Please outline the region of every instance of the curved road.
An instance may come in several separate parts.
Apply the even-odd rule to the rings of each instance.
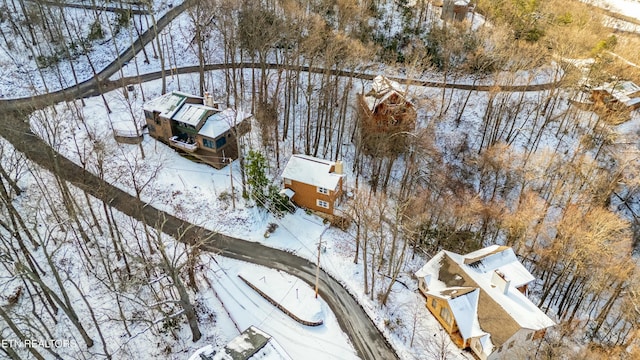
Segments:
[[[315,282],[315,264],[289,253],[213,232],[189,223],[141,202],[132,196],[107,183],[58,154],[47,144],[31,133],[26,117],[33,110],[63,101],[96,95],[126,85],[160,78],[163,74],[159,72],[112,81],[108,80],[125,63],[132,59],[138,50],[154,39],[155,34],[159,32],[191,4],[192,0],[187,0],[182,4],[175,7],[157,21],[158,29],[148,29],[131,46],[121,53],[120,59],[113,62],[95,77],[66,89],[26,98],[0,100],[0,122],[0,135],[12,143],[15,148],[37,164],[51,171],[57,171],[69,182],[120,211],[153,227],[161,227],[163,232],[184,242],[193,243],[202,239],[207,239],[202,247],[207,250],[216,252],[224,256],[285,271],[311,284]],[[396,353],[359,304],[338,281],[321,270],[320,277],[320,293],[335,314],[342,329],[349,337],[360,357],[367,359],[398,359]],[[487,91],[495,88],[495,86],[457,84],[423,81],[416,79],[392,78],[397,81],[414,85],[455,88],[466,90]],[[559,84],[549,84],[500,87],[505,91],[540,91]],[[208,64],[205,70],[215,70],[231,68],[250,68],[256,65],[249,63],[230,64]],[[327,70],[320,68],[294,67],[278,64],[266,64],[269,69],[292,69],[319,73]],[[335,75],[366,79],[373,79],[376,75],[338,70],[329,70]],[[179,68],[179,73],[198,72],[198,66]]]

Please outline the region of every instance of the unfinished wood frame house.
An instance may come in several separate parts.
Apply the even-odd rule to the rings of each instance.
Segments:
[[[480,359],[501,359],[522,358],[521,351],[526,348],[526,342],[542,338],[547,328],[556,324],[526,297],[527,286],[535,279],[518,260],[512,248],[494,245],[465,255],[461,255],[447,251],[441,251],[416,273],[420,292],[426,297],[426,307],[450,335],[453,342],[460,348],[469,348]]]
[[[214,167],[219,169],[238,157],[238,138],[250,131],[250,121],[251,115],[231,109],[221,110],[208,94],[203,98],[175,91],[163,95],[144,104],[143,108],[147,126],[150,136],[194,157]]]
[[[286,195],[292,202],[301,207],[331,215],[336,215],[336,208],[342,198],[344,190],[343,185],[345,176],[343,173],[343,165],[341,161],[335,162],[305,155],[293,154],[283,171],[282,176],[284,183],[284,187],[282,194]]]

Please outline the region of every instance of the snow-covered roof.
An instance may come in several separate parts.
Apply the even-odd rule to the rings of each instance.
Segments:
[[[221,110],[199,103],[186,103],[186,99],[199,99],[203,102],[202,98],[176,91],[173,91],[152,100],[144,104],[144,110],[159,112],[163,117],[196,127],[201,123],[205,116],[208,116],[199,131],[200,135],[214,139],[223,134],[227,131],[250,117],[250,114],[230,109]]]
[[[461,287],[455,289],[449,288],[432,295],[444,298],[448,303],[453,316],[456,320],[459,330],[464,340],[482,336],[488,334],[481,329],[478,321],[477,312],[478,302],[480,290],[477,288]]]
[[[240,111],[236,112],[235,110],[229,108],[222,111],[219,111],[210,116],[200,130],[198,135],[200,135],[214,139],[250,117],[250,114]]]
[[[500,346],[521,328],[533,330],[539,330],[555,325],[553,321],[516,288],[533,280],[532,276],[517,259],[512,249],[508,247],[494,245],[465,255],[461,255],[446,251],[441,251],[415,273],[425,280],[429,294],[447,294],[468,287],[480,289],[477,311],[472,311],[468,301],[456,304],[459,310],[453,312],[459,325],[461,321],[467,329],[474,329],[468,326],[473,317],[477,319],[480,329],[485,332],[491,334],[491,338],[495,346]],[[497,270],[508,282],[506,291],[491,280]]]
[[[203,119],[209,111],[215,110],[213,108],[198,104],[193,104],[187,103],[180,107],[180,109],[173,115],[172,119],[192,126],[198,126]]]
[[[186,94],[174,91],[174,92],[167,93],[157,98],[151,100],[143,105],[143,109],[147,111],[152,111],[159,112],[161,116],[167,118],[171,118],[174,114],[186,100],[190,96]]]
[[[381,75],[377,75],[373,80],[372,86],[370,91],[364,96],[365,101],[367,105],[370,110],[374,110],[377,105],[385,102],[388,98],[394,94],[397,94],[403,98],[405,98],[404,93],[400,90],[402,85],[385,77]]]
[[[290,200],[295,194],[296,193],[292,190],[288,188],[284,188],[286,189],[283,189],[279,192],[281,196],[282,195],[287,196]]]
[[[473,267],[483,273],[488,273],[497,270],[504,275],[506,280],[511,282],[511,286],[518,287],[527,284],[535,280],[533,276],[518,260],[513,250],[509,247],[493,245],[469,254],[465,255],[464,263]]]
[[[331,172],[331,168],[335,166],[335,162],[317,158],[311,156],[295,154],[291,156],[282,174],[283,178],[292,180],[311,185],[324,188],[335,191],[338,185],[340,180],[344,175]]]
[[[638,102],[637,97],[640,92],[640,86],[631,81],[620,81],[612,83],[606,83],[601,86],[593,88],[593,90],[598,90],[605,91],[611,94],[614,98],[628,106],[630,106]]]
[[[293,360],[276,341],[268,334],[254,326],[250,327],[233,339],[222,349],[216,349],[212,346],[208,345],[200,349],[189,358],[189,360],[200,360],[204,358],[214,360]]]

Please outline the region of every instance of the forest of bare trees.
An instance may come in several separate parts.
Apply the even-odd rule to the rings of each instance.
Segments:
[[[385,306],[396,281],[411,271],[406,266],[409,257],[435,254],[442,249],[465,253],[493,243],[511,245],[537,279],[534,302],[556,319],[560,325],[542,341],[547,359],[562,356],[623,356],[638,339],[639,307],[640,188],[638,154],[620,150],[615,126],[623,120],[570,106],[570,100],[586,83],[597,84],[614,79],[640,80],[640,72],[611,53],[637,58],[638,35],[615,34],[603,26],[601,16],[577,1],[476,1],[476,12],[492,26],[438,22],[439,12],[430,1],[347,0],[191,0],[186,11],[190,28],[188,45],[198,70],[198,94],[213,91],[232,107],[249,109],[256,117],[250,147],[265,155],[274,178],[290,154],[300,153],[352,163],[353,196],[346,208],[351,224],[347,231],[354,242],[353,263],[362,264],[363,293]],[[43,332],[51,322],[67,321],[81,345],[109,359],[112,351],[100,333],[103,321],[114,321],[131,337],[141,333],[173,335],[184,317],[194,342],[201,338],[193,296],[197,290],[193,273],[202,257],[194,248],[170,241],[161,231],[130,219],[65,182],[59,174],[43,172],[3,146],[0,170],[2,282],[6,296],[0,310],[3,322],[19,339]],[[88,66],[94,78],[101,71],[90,49],[100,38],[121,36],[133,41],[158,20],[151,2],[139,8],[150,15],[132,14],[132,4],[118,3],[122,11],[85,10],[87,27],[59,5],[21,0],[5,0],[0,6],[2,48],[9,53],[24,47],[37,64],[27,86],[36,89],[65,88],[81,82],[79,66]],[[403,83],[419,110],[416,129],[403,136],[404,151],[390,158],[360,150],[356,95],[369,87],[365,75],[388,72],[407,78],[435,77],[444,82],[487,86],[488,91],[443,87],[429,89]],[[141,146],[127,164],[113,163],[113,149],[106,149],[99,135],[87,128],[93,148],[78,138],[75,152],[84,168],[111,182],[116,173],[135,190],[138,201],[144,191],[151,191],[159,168],[148,164]],[[163,72],[162,93],[166,90],[166,78],[178,69],[180,55],[169,27],[141,50],[144,63],[158,61]],[[60,122],[55,111],[41,111],[32,116],[32,130],[55,149],[62,136],[68,136],[69,119]],[[100,313],[95,294],[86,294],[82,281],[96,284],[96,292],[118,305],[119,314]],[[510,86],[536,85],[542,68],[550,85],[539,91],[509,91]],[[204,68],[217,59],[228,65],[222,70],[224,82],[220,85]],[[86,128],[79,100],[66,103],[75,115],[73,126]],[[563,59],[594,58],[588,75]],[[30,307],[11,308],[12,301],[27,293]],[[24,199],[21,177],[33,178],[28,201]],[[79,264],[64,264],[64,252],[76,252]],[[54,348],[45,355],[31,348],[33,358],[56,356]],[[112,42],[114,59],[121,53],[117,40]],[[78,319],[78,307],[92,316]],[[71,303],[68,291],[83,301]]]

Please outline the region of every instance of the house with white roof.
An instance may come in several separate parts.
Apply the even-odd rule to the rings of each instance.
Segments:
[[[590,99],[596,106],[603,107],[609,110],[615,110],[630,111],[640,108],[640,86],[631,81],[618,81],[614,82],[606,83],[600,86],[591,88]]]
[[[283,194],[289,197],[292,202],[301,207],[331,215],[335,215],[336,208],[343,194],[343,185],[345,176],[343,172],[343,165],[340,160],[335,162],[305,155],[295,154],[292,155],[283,171],[282,176],[284,183]]]
[[[406,85],[404,88],[398,83],[380,75],[374,78],[369,91],[357,94],[358,130],[357,144],[365,154],[375,157],[395,156],[408,150],[409,148],[407,135],[415,130],[417,117],[417,112],[413,103],[408,99]]]
[[[370,133],[390,133],[400,131],[410,131],[414,130],[417,113],[413,104],[407,97],[406,91],[403,91],[400,84],[381,75],[374,77],[370,91],[364,94],[358,94],[359,110],[365,132]]]
[[[215,348],[211,346],[205,346],[194,353],[188,360],[293,360],[275,339],[265,332],[254,326],[250,326],[238,336],[230,341],[224,348]]]
[[[464,21],[467,17],[467,15],[470,10],[470,0],[443,0],[441,15],[441,19],[451,21],[449,20]]]
[[[249,132],[251,115],[231,109],[221,110],[208,93],[204,98],[180,92],[173,91],[145,103],[143,107],[149,135],[181,151],[188,153],[202,161],[219,169],[238,157],[238,138]]]
[[[419,290],[426,298],[426,307],[450,335],[453,342],[460,348],[469,348],[480,359],[492,359],[519,358],[521,354],[517,354],[524,342],[537,340],[543,336],[547,328],[556,324],[526,297],[527,285],[535,279],[518,259],[510,247],[493,245],[465,255],[458,254],[443,250],[436,255],[416,273]]]

